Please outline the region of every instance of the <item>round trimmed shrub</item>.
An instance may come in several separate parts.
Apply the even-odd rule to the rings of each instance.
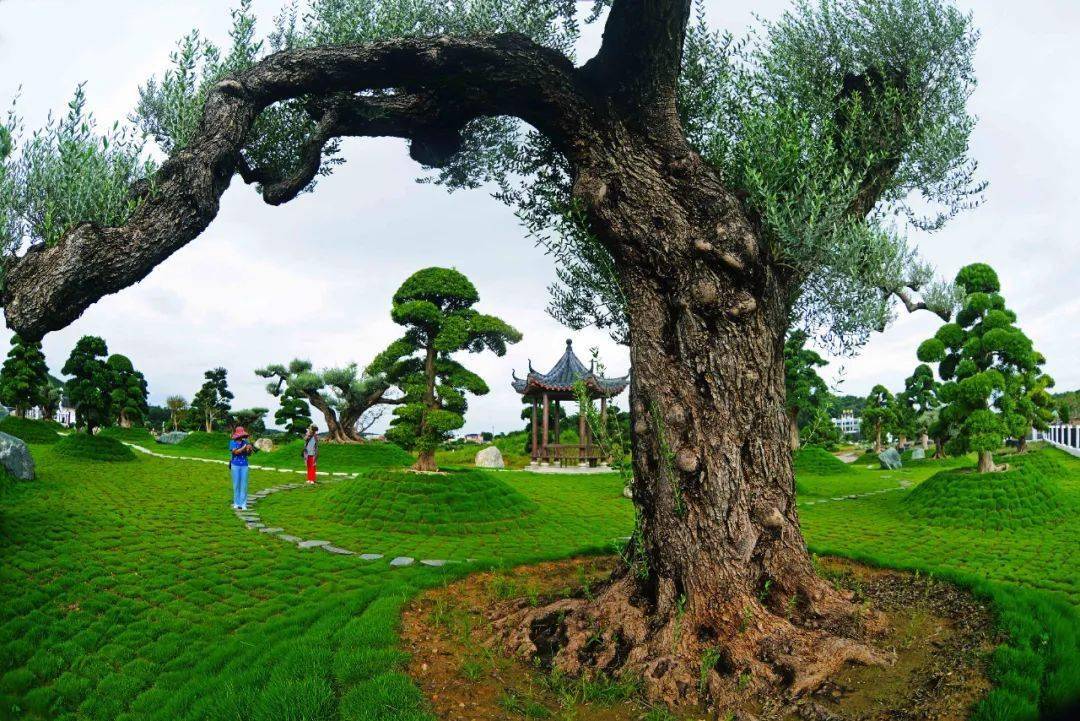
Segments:
[[[794,468],[797,475],[801,473],[805,474],[822,475],[850,474],[852,472],[849,465],[821,447],[817,446],[805,446],[794,453]]]
[[[61,439],[54,447],[54,452],[65,457],[107,462],[124,462],[137,460],[132,450],[116,439],[105,436],[82,433],[73,433]]]
[[[1056,461],[1039,451],[1010,457],[1010,467],[1007,471],[979,474],[970,469],[947,470],[937,473],[912,490],[903,500],[904,511],[911,517],[936,525],[992,530],[1039,525],[1061,517],[1069,509],[1071,502],[1061,489],[1057,481],[1065,471]]]
[[[53,444],[58,442],[61,438],[56,431],[54,422],[38,421],[10,415],[0,420],[0,431],[20,439],[29,444]]]
[[[315,497],[313,503],[321,507],[313,511],[352,524],[380,527],[384,530],[411,533],[428,533],[463,534],[509,528],[538,509],[536,504],[492,474],[473,470],[452,471],[444,474],[422,474],[398,471],[376,470],[354,480],[342,482]]]

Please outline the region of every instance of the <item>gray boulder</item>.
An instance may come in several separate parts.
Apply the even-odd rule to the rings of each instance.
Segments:
[[[505,467],[504,461],[500,451],[497,447],[493,446],[483,449],[477,453],[474,461],[476,467],[487,468],[501,469]]]
[[[918,460],[925,459],[925,451],[922,447],[917,447],[912,450],[911,460]]]
[[[20,439],[0,431],[0,463],[10,475],[22,480],[32,480],[35,475],[35,465],[26,443]]]
[[[260,438],[255,440],[253,445],[260,451],[269,452],[274,449],[274,444],[272,440],[268,438]]]
[[[164,433],[157,438],[158,443],[174,445],[180,443],[183,439],[187,437],[188,433],[180,431],[170,432]]]
[[[902,462],[899,454],[895,448],[888,448],[877,455],[882,469],[891,470],[896,470],[902,468]]]

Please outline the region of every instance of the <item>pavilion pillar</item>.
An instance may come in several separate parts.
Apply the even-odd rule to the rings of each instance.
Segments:
[[[538,461],[538,418],[537,399],[532,397],[531,420],[532,435],[531,454],[531,459],[534,464]]]
[[[587,466],[588,462],[586,458],[586,451],[588,444],[586,425],[585,419],[586,413],[586,408],[585,404],[579,402],[579,427],[578,431],[579,437],[579,466]]]
[[[607,431],[607,396],[601,396],[600,403],[600,426],[602,430],[601,432],[604,433]],[[600,463],[607,463],[607,459],[605,458],[600,459]]]
[[[542,424],[542,438],[541,455],[542,459],[541,464],[546,465],[548,461],[548,442],[549,406],[549,395],[544,392],[543,399]]]
[[[561,409],[561,404],[559,400],[555,400],[554,432],[555,444],[558,445],[561,441],[561,430],[560,425]]]

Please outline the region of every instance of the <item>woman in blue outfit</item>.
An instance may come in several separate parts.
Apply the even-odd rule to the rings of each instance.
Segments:
[[[250,442],[248,434],[242,426],[238,426],[234,431],[230,445],[230,467],[233,485],[233,509],[246,510],[247,493],[249,470],[248,458],[255,450]]]

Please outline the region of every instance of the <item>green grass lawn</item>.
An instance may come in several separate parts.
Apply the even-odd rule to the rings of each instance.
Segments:
[[[613,548],[612,539],[631,533],[633,513],[616,475],[581,476],[469,471],[428,478],[391,470],[406,462],[392,446],[322,459],[325,470],[361,471],[361,476],[268,496],[257,505],[265,522],[306,538],[322,538],[361,551],[422,558],[479,559],[478,564],[391,569],[384,559],[372,562],[297,547],[243,527],[231,511],[227,469],[219,465],[144,456],[123,463],[89,460],[55,445],[32,445],[40,477],[31,483],[0,479],[0,719],[227,719],[236,721],[427,719],[419,692],[403,672],[396,631],[402,604],[420,590],[489,564],[505,565]],[[1074,691],[1079,667],[1075,613],[1080,604],[1080,461],[1044,449],[1041,471],[1058,505],[1034,521],[996,529],[923,517],[914,488],[959,463],[920,462],[897,471],[803,463],[799,478],[801,516],[811,549],[955,578],[993,599],[1011,641],[996,651],[991,670],[999,687],[977,713],[983,719],[1022,719]],[[252,490],[300,478],[258,469],[251,474]],[[936,492],[934,497],[963,510],[969,499]],[[283,468],[293,466],[286,447],[277,453]],[[832,498],[902,487],[853,500]]]

